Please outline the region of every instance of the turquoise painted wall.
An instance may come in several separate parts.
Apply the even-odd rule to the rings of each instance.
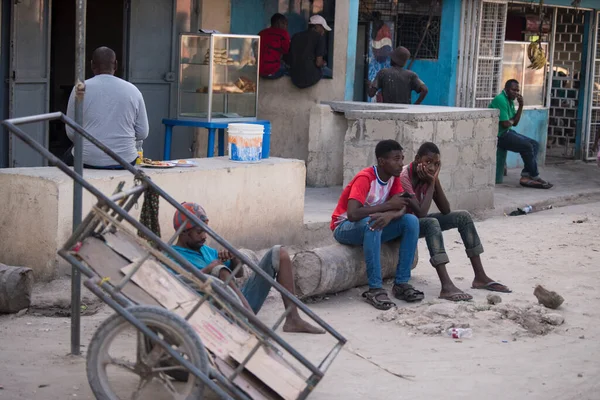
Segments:
[[[540,151],[538,155],[538,160],[541,161],[545,160],[545,159],[548,125],[548,109],[524,109],[519,125],[513,129],[523,135],[532,138],[540,143]],[[523,168],[523,163],[521,158],[518,153],[508,152],[507,163],[508,168]]]
[[[439,55],[437,60],[416,60],[411,68],[415,72],[419,75],[420,79],[427,85],[429,92],[423,104],[431,105],[454,106],[456,95],[456,82],[458,49],[460,38],[461,0],[443,0],[439,51]],[[418,95],[414,94],[413,102],[417,99]]]

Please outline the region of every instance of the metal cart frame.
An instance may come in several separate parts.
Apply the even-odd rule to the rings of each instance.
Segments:
[[[233,381],[244,369],[252,358],[261,347],[276,349],[275,345],[282,349],[311,373],[305,381],[306,386],[296,399],[305,399],[317,385],[347,340],[261,269],[255,262],[239,251],[154,183],[142,170],[131,165],[87,132],[70,118],[59,112],[5,120],[1,124],[47,159],[50,165],[55,166],[97,198],[97,203],[60,250],[58,254],[70,263],[86,277],[84,285],[153,342],[157,344],[174,359],[223,399],[249,399],[247,395],[234,385]],[[170,347],[169,343],[162,339],[131,313],[129,308],[136,304],[120,292],[149,257],[154,257],[164,264],[207,288],[204,295],[186,316],[186,321],[209,299],[223,305],[229,315],[235,316],[236,322],[259,340],[231,375],[227,376],[211,366],[207,375]],[[145,191],[153,191],[184,215],[192,224],[201,228],[218,243],[242,262],[231,275],[245,264],[255,273],[265,279],[291,303],[279,317],[273,327],[268,327],[242,305],[218,282],[198,270],[170,246],[181,232],[183,227],[167,242],[163,241],[145,226],[128,213]],[[134,176],[134,187],[119,191],[111,196],[107,196],[24,132],[19,125],[45,122],[58,119],[73,129],[76,134],[87,140],[112,158]],[[117,229],[124,221],[145,235],[145,248],[148,252],[144,259],[136,263],[130,273],[126,274],[120,282],[110,282],[100,276],[76,256],[76,246],[99,230]],[[312,363],[278,335],[276,330],[295,306],[302,312],[334,338],[337,342],[317,366]]]

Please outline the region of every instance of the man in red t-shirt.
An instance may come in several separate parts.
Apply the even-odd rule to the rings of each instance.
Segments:
[[[288,22],[286,17],[282,14],[276,13],[271,17],[271,27],[264,29],[259,34],[260,38],[260,58],[259,73],[261,77],[269,79],[277,79],[288,73],[285,64],[282,60],[283,55],[288,54],[290,47],[290,37],[287,31]]]
[[[471,262],[475,276],[471,288],[507,293],[511,292],[508,287],[489,278],[484,270],[480,256],[483,252],[483,247],[470,214],[466,211],[451,211],[450,206],[438,177],[441,167],[441,158],[439,149],[434,143],[426,142],[419,149],[414,161],[405,167],[400,176],[401,183],[406,192],[415,196],[409,199],[408,212],[419,216],[420,236],[425,238],[430,255],[430,262],[437,272],[442,286],[439,298],[454,301],[467,301],[472,299],[471,295],[464,292],[455,286],[448,274],[446,267],[449,259],[445,250],[442,232],[446,230],[458,229],[465,247],[466,253]],[[429,213],[432,202],[438,207],[439,213]]]
[[[409,284],[419,233],[418,220],[414,215],[406,214],[407,198],[403,196],[403,189],[399,178],[402,170],[404,157],[403,150],[399,143],[393,140],[385,140],[378,143],[375,150],[377,165],[362,170],[355,176],[343,191],[332,217],[331,228],[335,238],[339,243],[349,245],[363,245],[369,288],[363,295],[368,302],[378,309],[387,310],[395,306],[382,286],[382,279],[380,258],[381,244],[400,237],[399,258],[392,292],[396,298],[410,302],[423,300],[424,295]]]

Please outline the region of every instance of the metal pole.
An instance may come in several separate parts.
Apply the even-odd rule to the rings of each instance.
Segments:
[[[85,92],[85,68],[86,8],[86,0],[76,0],[76,31],[75,35],[76,41],[75,70],[76,74],[75,79],[75,106],[74,119],[79,126],[83,126],[83,104]],[[80,330],[81,276],[79,271],[74,265],[72,269],[71,294],[71,353],[74,355],[80,355]],[[82,205],[83,187],[74,179],[73,202],[73,231],[75,231],[82,221]],[[83,137],[77,133],[74,137],[74,171],[81,176],[83,175]]]

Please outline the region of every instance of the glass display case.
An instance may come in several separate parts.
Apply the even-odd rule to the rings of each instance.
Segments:
[[[249,35],[189,33],[180,35],[178,99],[178,119],[198,119],[208,121],[255,120],[257,116],[258,88],[259,36]]]

